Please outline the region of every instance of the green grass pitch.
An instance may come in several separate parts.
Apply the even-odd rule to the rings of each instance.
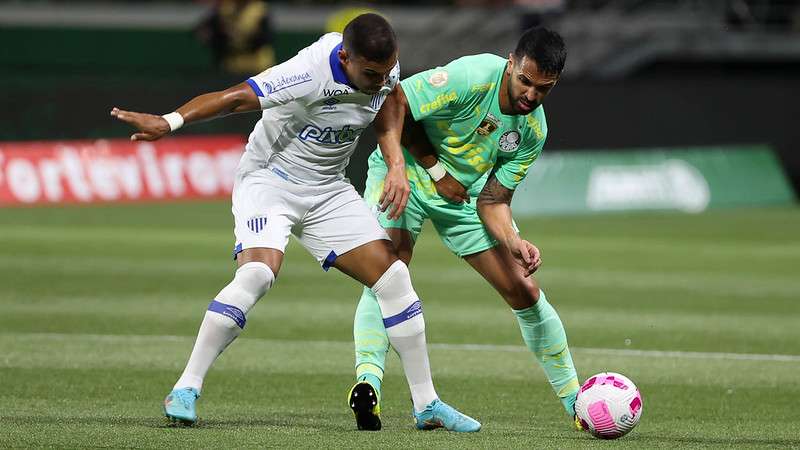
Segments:
[[[697,215],[661,213],[555,217],[519,221],[524,236],[541,246],[544,264],[537,276],[564,321],[580,378],[608,369],[631,376],[643,392],[644,416],[632,434],[611,443],[574,431],[530,354],[524,351],[514,317],[487,284],[443,247],[430,228],[423,233],[410,269],[424,303],[434,381],[442,398],[484,423],[482,432],[470,435],[412,429],[409,397],[398,359],[391,355],[383,400],[383,432],[357,432],[345,398],[353,379],[352,318],[361,287],[338,272],[326,273],[294,242],[276,285],[251,313],[244,334],[218,361],[208,376],[199,406],[200,424],[197,428],[167,428],[160,404],[184,366],[206,305],[231,276],[232,222],[227,202],[133,206],[0,209],[0,447],[283,448],[569,448],[800,447],[800,275],[800,208],[726,210]]]

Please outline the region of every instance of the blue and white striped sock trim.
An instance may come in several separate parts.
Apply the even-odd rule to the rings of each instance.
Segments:
[[[219,302],[215,300],[212,300],[208,307],[208,310],[225,316],[231,319],[242,329],[245,327],[246,321],[246,315],[237,307]]]
[[[390,317],[383,319],[384,326],[388,329],[393,326],[397,325],[410,319],[422,313],[422,304],[420,300],[417,300],[404,310],[400,313]]]

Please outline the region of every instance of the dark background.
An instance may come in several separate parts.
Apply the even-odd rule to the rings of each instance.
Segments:
[[[753,58],[701,58],[686,56],[657,59],[621,77],[594,77],[585,69],[581,76],[566,76],[546,101],[549,135],[546,151],[740,144],[767,144],[776,150],[796,190],[800,189],[800,153],[796,148],[800,138],[800,59],[790,54],[780,58],[758,58],[758,50]],[[3,91],[0,112],[0,140],[86,139],[130,136],[130,129],[112,119],[107,112],[113,107],[164,114],[199,93],[222,89],[242,81],[245,77],[226,74],[214,67],[209,50],[199,43],[191,30],[78,29],[66,27],[35,27],[0,24],[0,85]],[[179,133],[186,134],[236,133],[248,135],[259,115],[253,113],[196,125]],[[274,34],[277,61],[286,60],[324,31],[283,31]],[[366,133],[347,173],[358,188],[363,187],[366,154],[374,148],[374,136]],[[788,38],[797,39],[800,33],[782,23],[780,30]],[[773,33],[774,28],[763,28],[765,34]]]

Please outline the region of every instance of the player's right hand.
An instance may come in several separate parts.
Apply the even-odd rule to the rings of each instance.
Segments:
[[[458,204],[469,203],[470,199],[465,187],[448,173],[444,177],[434,183],[438,194],[442,197],[451,202]]]
[[[517,238],[510,244],[509,249],[514,257],[516,262],[525,270],[525,276],[529,276],[537,270],[542,265],[541,254],[538,248],[528,241],[520,238]]]
[[[381,211],[387,211],[391,205],[392,207],[386,215],[391,220],[399,219],[405,209],[410,193],[410,187],[406,173],[404,164],[401,166],[390,168],[387,173],[384,180],[384,188],[379,201]]]
[[[122,110],[115,107],[110,112],[110,115],[136,128],[138,132],[131,135],[130,140],[135,141],[141,140],[150,141],[157,140],[170,132],[170,128],[169,124],[162,116],[150,114]]]

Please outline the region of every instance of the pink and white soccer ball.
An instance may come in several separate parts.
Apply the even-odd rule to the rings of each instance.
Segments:
[[[641,417],[643,404],[641,395],[638,389],[631,380],[621,374],[610,372],[602,372],[587,379],[580,389],[575,404],[575,411],[584,428],[596,437],[607,439],[613,439],[621,437],[631,431],[638,423]]]

